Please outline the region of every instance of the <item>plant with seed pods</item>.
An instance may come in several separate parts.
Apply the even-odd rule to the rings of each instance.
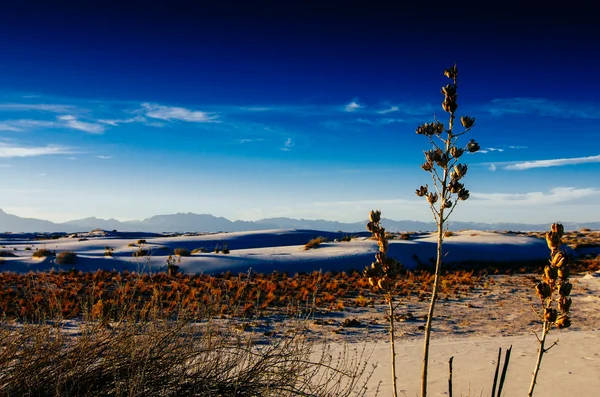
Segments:
[[[387,256],[388,246],[388,242],[385,233],[385,229],[380,225],[381,215],[380,210],[370,212],[367,228],[377,240],[379,250],[375,256],[376,261],[364,269],[363,274],[368,280],[371,286],[385,293],[389,311],[390,341],[393,393],[394,397],[398,397],[395,359],[396,354],[395,350],[394,317],[395,309],[392,292],[394,288],[394,282],[400,274],[403,266],[395,259]]]
[[[570,273],[569,259],[565,253],[561,248],[564,229],[562,224],[552,224],[551,231],[546,233],[546,238],[547,244],[551,252],[551,258],[548,265],[545,266],[542,280],[536,285],[535,290],[536,294],[541,300],[542,309],[538,314],[543,323],[541,338],[536,334],[540,346],[539,347],[537,359],[528,393],[528,397],[533,396],[535,386],[543,355],[558,343],[558,341],[554,342],[549,348],[545,348],[546,337],[552,326],[559,328],[568,328],[571,324],[569,315],[569,311],[572,301],[569,296],[573,285],[568,280]]]
[[[435,191],[430,191],[428,184],[416,190],[417,196],[426,198],[437,225],[437,256],[433,289],[425,329],[421,384],[421,396],[425,397],[427,393],[427,376],[430,338],[433,316],[439,288],[442,270],[442,246],[445,235],[444,228],[449,217],[459,201],[467,200],[470,194],[462,182],[467,172],[468,168],[466,164],[459,163],[459,159],[465,152],[474,153],[480,149],[479,144],[472,139],[463,147],[457,146],[457,141],[475,125],[475,118],[464,116],[459,119],[464,129],[457,133],[454,128],[457,107],[458,73],[457,66],[454,65],[444,71],[445,76],[452,81],[441,89],[444,99],[442,105],[443,110],[449,114],[449,122],[447,126],[436,119],[431,123],[426,123],[417,127],[416,134],[427,136],[433,148],[425,152],[425,163],[421,165],[422,169],[431,175]]]

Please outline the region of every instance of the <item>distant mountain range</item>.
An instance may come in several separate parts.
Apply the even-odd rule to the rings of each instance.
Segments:
[[[351,223],[343,223],[334,221],[281,218],[271,218],[254,221],[231,221],[225,218],[206,214],[182,213],[163,215],[158,215],[139,221],[119,221],[115,219],[99,219],[94,217],[75,220],[62,223],[55,223],[50,221],[32,218],[25,218],[5,213],[0,208],[0,232],[83,232],[95,229],[142,232],[225,232],[259,230],[276,229],[308,229],[326,231],[333,231],[356,232],[365,230],[366,221]],[[467,229],[486,230],[538,231],[547,230],[550,224],[486,223],[451,221],[449,226],[451,230],[463,230]],[[436,229],[434,222],[400,221],[385,219],[381,221],[388,231],[394,232],[401,231],[431,231]],[[600,229],[600,222],[574,223],[564,221],[564,225],[567,230],[577,230],[581,228]]]

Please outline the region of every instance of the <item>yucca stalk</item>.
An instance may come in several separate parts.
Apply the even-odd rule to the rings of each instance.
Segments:
[[[548,333],[553,325],[559,328],[566,328],[570,326],[571,322],[568,314],[572,301],[569,297],[572,288],[572,284],[567,280],[570,274],[569,261],[565,253],[561,248],[564,229],[562,224],[552,224],[551,231],[546,233],[546,239],[548,246],[551,251],[551,258],[549,263],[544,269],[544,273],[541,280],[536,286],[535,290],[537,296],[541,299],[542,311],[538,314],[543,323],[541,339],[536,333],[536,337],[540,345],[536,362],[528,394],[528,397],[532,397],[534,392],[535,387],[543,356],[547,352],[559,342],[554,342],[549,348],[545,348],[545,344]],[[554,299],[555,294],[559,297]]]
[[[387,256],[388,246],[388,242],[385,233],[385,229],[380,224],[381,212],[378,210],[370,212],[367,228],[377,240],[379,250],[375,256],[376,261],[371,264],[371,266],[364,269],[363,274],[368,280],[371,286],[384,292],[388,304],[389,314],[389,326],[391,361],[391,372],[393,391],[393,396],[398,397],[397,387],[395,342],[394,317],[396,305],[394,307],[393,296],[394,282],[399,275],[402,268],[401,264],[393,258]]]
[[[447,127],[437,119],[431,123],[426,123],[417,127],[416,133],[427,137],[432,145],[431,149],[425,152],[425,162],[421,167],[424,171],[429,172],[433,181],[435,192],[430,192],[428,185],[422,186],[415,191],[417,195],[427,200],[437,225],[437,254],[434,283],[425,328],[424,349],[422,366],[421,389],[421,396],[425,397],[427,393],[428,362],[430,346],[431,329],[442,271],[442,251],[446,222],[456,206],[459,200],[468,200],[469,192],[460,181],[467,174],[467,166],[458,162],[460,157],[466,152],[475,153],[481,148],[473,139],[469,141],[464,148],[458,148],[457,140],[474,126],[475,119],[467,116],[459,118],[464,129],[458,133],[454,132],[455,114],[457,107],[458,74],[457,65],[447,68],[443,74],[453,82],[441,88],[441,92],[444,96],[442,107],[445,112],[449,113],[449,122]]]

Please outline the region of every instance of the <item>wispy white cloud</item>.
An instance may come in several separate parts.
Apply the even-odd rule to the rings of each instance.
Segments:
[[[525,170],[535,168],[555,167],[557,166],[572,165],[590,163],[600,163],[600,155],[586,157],[572,158],[553,159],[547,160],[523,161],[508,165],[505,168],[508,170]]]
[[[514,146],[512,145],[508,147],[511,149],[526,149],[529,147],[525,146]]]
[[[117,126],[120,124],[127,124],[135,122],[144,122],[145,118],[141,116],[136,116],[136,117],[124,119],[98,119],[97,122],[113,126]]]
[[[14,126],[7,123],[0,123],[0,131],[14,131],[16,132],[21,131],[23,130],[19,128]]]
[[[284,146],[279,150],[286,151],[290,151],[291,149],[295,144],[292,139],[293,138],[288,138],[284,144]]]
[[[485,148],[488,150],[492,152],[496,151],[499,152],[504,152],[504,149],[500,148],[496,148],[490,147],[492,148]]]
[[[257,142],[264,141],[264,139],[262,138],[245,138],[243,139],[239,139],[235,142],[241,144],[253,142]]]
[[[62,121],[65,127],[73,129],[82,131],[93,134],[102,134],[106,128],[104,126],[87,122],[79,121],[75,116],[69,115],[63,115],[61,116],[57,116],[58,120]]]
[[[111,156],[99,155],[95,157],[98,157],[96,158],[103,159],[110,159],[113,157]]]
[[[58,113],[67,113],[71,112],[77,108],[71,105],[55,104],[38,104],[16,103],[0,103],[0,111],[42,111]]]
[[[494,99],[486,106],[486,110],[491,114],[496,116],[508,114],[536,114],[549,117],[566,118],[600,119],[600,105],[592,103],[580,103],[564,101],[559,101],[542,98],[515,97],[517,98],[502,98]]]
[[[494,170],[495,172],[497,168],[495,164],[490,164],[489,168],[488,169],[493,172]]]
[[[67,147],[55,145],[39,146],[20,146],[4,143],[0,143],[0,158],[32,157],[37,156],[46,155],[69,154],[73,153],[73,151]]]
[[[142,105],[146,116],[151,118],[169,121],[174,120],[192,122],[215,122],[218,117],[217,115],[205,112],[192,110],[180,107],[162,106],[162,105],[147,103],[143,103]]]
[[[366,107],[363,105],[361,105],[354,100],[353,101],[346,105],[345,106],[345,111],[348,112],[353,112],[357,110]]]
[[[499,204],[521,205],[532,204],[542,204],[547,205],[567,202],[584,198],[588,198],[596,196],[600,193],[600,189],[592,188],[559,187],[552,189],[548,192],[507,193],[483,193],[471,192],[471,198],[478,200],[492,201]]]
[[[391,106],[390,108],[378,111],[377,113],[381,114],[385,114],[398,111],[399,109],[399,107],[397,106]]]

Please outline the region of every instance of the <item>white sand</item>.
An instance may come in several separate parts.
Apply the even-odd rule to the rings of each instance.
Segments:
[[[182,247],[191,250],[202,247],[212,252],[182,258],[181,271],[191,273],[232,271],[245,272],[250,268],[257,272],[285,271],[290,272],[308,272],[321,269],[325,271],[345,271],[364,268],[372,261],[377,248],[376,243],[363,236],[348,242],[333,242],[334,238],[344,234],[307,230],[272,230],[266,231],[226,233],[197,236],[163,237],[128,236],[128,238],[96,237],[90,235],[86,241],[80,241],[76,238],[61,238],[56,240],[36,241],[0,240],[0,246],[4,246],[19,257],[5,259],[0,271],[26,272],[31,271],[46,271],[52,269],[69,269],[73,266],[60,266],[54,263],[53,258],[41,259],[30,258],[35,248],[45,248],[59,252],[69,250],[77,253],[78,259],[75,268],[82,271],[107,270],[131,270],[148,269],[159,270],[164,267],[168,256],[175,248]],[[545,242],[537,238],[512,236],[489,232],[465,231],[446,238],[444,248],[446,263],[466,261],[505,261],[538,259],[547,258],[548,252]],[[407,268],[414,268],[418,263],[415,257],[422,263],[429,263],[436,253],[436,234],[419,236],[407,241],[395,240],[390,242],[389,255],[395,257]],[[132,257],[138,247],[127,247],[131,243],[135,243],[139,237],[147,240],[146,248],[151,250],[151,257]],[[323,243],[318,249],[304,250],[304,244],[313,238],[322,235],[329,238],[331,242]],[[230,251],[228,255],[212,253],[217,244],[228,244]],[[113,259],[104,257],[105,245],[114,249]],[[32,251],[24,250],[28,245]]]

